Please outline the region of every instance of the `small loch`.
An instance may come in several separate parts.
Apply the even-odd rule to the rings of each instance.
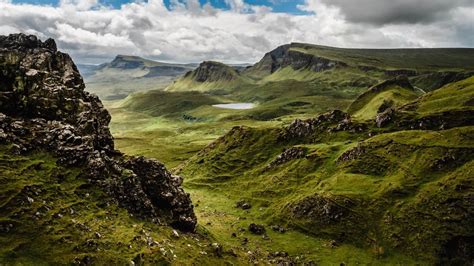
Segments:
[[[244,110],[255,108],[255,104],[251,103],[229,103],[227,104],[219,104],[211,105],[214,107],[224,109]]]

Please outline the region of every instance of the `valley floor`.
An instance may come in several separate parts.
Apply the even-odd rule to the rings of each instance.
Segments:
[[[343,263],[347,265],[364,264],[406,265],[415,263],[411,258],[402,254],[390,254],[390,256],[380,256],[375,250],[357,247],[348,244],[336,245],[333,240],[319,238],[294,230],[289,230],[282,233],[271,229],[265,216],[267,211],[264,203],[247,210],[236,208],[236,204],[244,194],[241,190],[246,188],[223,189],[210,183],[200,183],[191,180],[196,178],[192,176],[185,176],[184,186],[186,191],[191,194],[200,228],[206,232],[228,251],[236,252],[239,256],[236,260],[243,264],[258,261],[262,263],[276,263],[280,261],[303,262],[313,262],[319,265],[337,265]],[[286,124],[295,117],[289,117],[283,121],[257,121],[253,120],[206,122],[187,122],[182,120],[148,116],[142,113],[127,111],[120,108],[113,102],[107,102],[108,108],[112,115],[111,129],[114,135],[117,148],[128,155],[142,155],[157,159],[176,171],[179,170],[179,166],[214,140],[228,132],[231,128],[237,125],[246,125],[258,128],[269,128]],[[266,227],[266,235],[255,235],[249,232],[248,228],[251,223],[262,224]]]

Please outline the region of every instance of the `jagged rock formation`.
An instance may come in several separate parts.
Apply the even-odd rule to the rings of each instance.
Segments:
[[[224,64],[217,62],[209,61],[205,61],[200,64],[198,68],[193,71],[188,72],[183,78],[190,78],[196,82],[209,82],[226,81],[230,81],[234,80],[238,77],[238,73],[231,67]]]
[[[44,42],[31,35],[14,34],[9,36],[0,36],[0,142],[10,144],[14,153],[25,153],[37,149],[44,149],[58,156],[58,163],[67,166],[75,166],[84,168],[83,177],[100,186],[117,200],[119,204],[138,216],[152,219],[157,222],[164,222],[187,231],[193,231],[197,222],[189,196],[181,187],[181,178],[170,174],[161,163],[140,157],[126,157],[114,149],[114,143],[108,127],[110,116],[97,97],[84,91],[85,86],[76,66],[68,55],[57,50],[54,40],[50,39]]]
[[[300,70],[305,69],[318,72],[334,68],[348,66],[343,62],[332,60],[327,58],[321,57],[291,49],[292,48],[297,48],[301,46],[300,44],[286,44],[288,45],[283,45],[268,53],[256,64],[244,72],[249,74],[256,73],[268,75],[282,68],[290,66],[295,70]]]
[[[315,118],[304,120],[297,119],[284,129],[281,138],[286,139],[302,138],[310,136],[314,134],[315,132],[320,131],[336,132],[337,131],[348,131],[353,133],[362,131],[366,129],[366,125],[359,123],[355,123],[351,120],[351,116],[343,111],[338,110],[335,110],[322,114]]]
[[[283,164],[292,160],[303,158],[306,156],[307,150],[302,147],[292,147],[287,149],[286,149],[280,154],[272,161],[269,164],[266,168],[269,169],[276,167],[279,165]]]

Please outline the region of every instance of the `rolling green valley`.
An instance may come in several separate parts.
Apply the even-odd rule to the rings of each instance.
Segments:
[[[470,266],[474,264],[474,79],[473,4],[468,1],[342,1],[316,0],[276,1],[227,0],[223,1],[187,0],[112,1],[96,0],[0,0],[0,266],[21,265],[202,265],[451,265]]]

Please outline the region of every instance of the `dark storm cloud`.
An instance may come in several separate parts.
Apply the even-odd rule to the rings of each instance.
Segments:
[[[341,11],[348,21],[356,23],[367,23],[379,25],[390,24],[401,24],[428,23],[449,17],[452,10],[459,7],[474,6],[474,0],[354,0],[321,0],[322,3],[340,8]]]

